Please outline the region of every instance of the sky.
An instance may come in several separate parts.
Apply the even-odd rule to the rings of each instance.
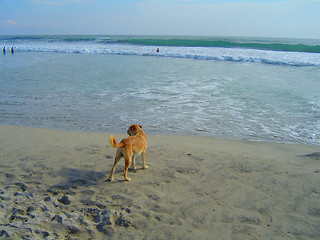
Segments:
[[[29,35],[52,34],[93,34],[116,35],[120,34],[137,35],[191,35],[214,36],[284,37],[293,38],[307,38],[320,39],[320,0],[0,0],[0,35],[18,35],[25,34]]]

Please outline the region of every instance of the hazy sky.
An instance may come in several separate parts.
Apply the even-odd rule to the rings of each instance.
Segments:
[[[231,36],[289,37],[312,38],[320,39],[320,0],[0,0],[0,35],[9,34],[130,34],[175,35],[198,35]]]

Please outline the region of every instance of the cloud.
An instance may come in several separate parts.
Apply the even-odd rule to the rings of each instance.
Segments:
[[[30,2],[34,4],[47,5],[55,5],[59,6],[69,4],[69,3],[76,4],[88,4],[93,3],[96,1],[88,0],[30,0]]]
[[[3,25],[6,27],[13,26],[17,26],[17,24],[15,20],[5,20]]]

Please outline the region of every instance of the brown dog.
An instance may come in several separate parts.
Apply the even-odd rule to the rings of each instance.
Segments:
[[[127,173],[132,159],[132,169],[134,170],[136,169],[135,164],[135,155],[140,154],[141,152],[142,158],[143,168],[146,169],[149,167],[146,164],[146,158],[147,138],[145,133],[142,129],[142,125],[132,124],[127,131],[129,137],[125,138],[118,144],[116,139],[112,134],[109,138],[110,145],[114,148],[118,148],[116,154],[113,167],[110,173],[109,181],[113,181],[114,179],[113,177],[115,170],[117,164],[122,157],[124,157],[125,161],[124,177],[126,181],[130,181],[130,178],[127,177]]]

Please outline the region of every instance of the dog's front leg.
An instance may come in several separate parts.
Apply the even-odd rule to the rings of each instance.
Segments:
[[[143,167],[144,169],[148,169],[149,167],[146,163],[146,152],[143,152],[141,153],[142,157]]]
[[[135,154],[133,154],[132,157],[132,169],[135,173],[136,170],[135,161]]]

